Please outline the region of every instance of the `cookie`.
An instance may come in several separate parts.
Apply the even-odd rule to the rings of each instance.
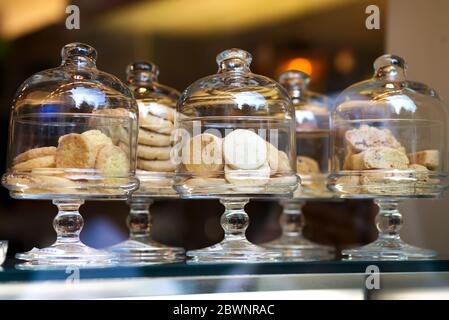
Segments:
[[[225,163],[231,168],[234,169],[250,170],[259,168],[266,163],[268,154],[266,141],[252,131],[244,129],[237,129],[228,134],[224,139],[223,144],[223,151]]]
[[[56,152],[56,167],[63,168],[94,168],[98,151],[102,147],[106,145],[112,146],[112,140],[107,136],[98,130],[90,130],[80,134],[73,133],[65,135],[59,138],[58,146]]]
[[[138,158],[149,160],[166,160],[170,159],[170,155],[171,147],[156,147],[143,145],[139,145],[137,149],[137,154]]]
[[[320,173],[319,166],[318,162],[315,160],[309,157],[303,156],[297,156],[296,167],[298,175],[299,174],[306,175]]]
[[[248,186],[261,186],[265,185],[269,181],[271,169],[267,162],[260,167],[261,168],[250,170],[234,169],[229,166],[225,165],[225,178],[229,183],[237,185]]]
[[[94,114],[102,115],[102,117],[94,118],[90,121],[92,127],[101,127],[104,131],[111,139],[113,144],[118,144],[121,137],[121,133],[120,129],[130,126],[130,112],[123,108],[118,108],[112,109],[108,108],[108,109],[93,110]]]
[[[149,113],[157,117],[174,122],[176,110],[175,109],[165,105],[157,103],[152,102],[150,103],[144,103],[140,102],[138,103],[139,107],[139,113],[142,115],[146,115]]]
[[[129,160],[126,154],[120,147],[112,145],[103,145],[99,150],[96,159],[95,164],[95,168],[101,171],[103,175],[108,176],[112,176],[123,177],[129,175],[130,167]]]
[[[13,165],[17,164],[18,163],[27,161],[36,158],[47,156],[54,156],[56,153],[56,147],[50,146],[52,147],[43,147],[31,149],[22,153],[15,157],[13,161]]]
[[[220,172],[223,170],[222,139],[214,135],[206,133],[197,135],[190,139],[182,150],[182,162],[186,170],[192,173],[202,174],[204,175],[209,173]]]
[[[287,155],[284,151],[279,150],[274,146],[271,143],[267,142],[268,162],[273,173],[278,172],[289,172],[292,170],[290,165],[290,161]]]
[[[387,147],[377,147],[368,149],[358,154],[352,155],[350,159],[350,168],[353,170],[382,169],[407,169],[409,162],[408,157],[402,152],[396,149],[391,148]]]
[[[392,134],[390,130],[386,129],[379,129],[375,127],[366,125],[363,125],[357,129],[348,130],[345,134],[345,138],[346,142],[350,149],[353,153],[357,153],[362,152],[368,149],[378,147],[387,147],[395,149],[403,149],[402,145],[400,144]]]
[[[170,146],[171,144],[170,135],[162,134],[150,131],[143,128],[139,128],[138,142],[139,144],[162,147],[165,146]]]
[[[437,150],[424,150],[418,152],[409,154],[408,157],[410,161],[410,163],[414,164],[418,164],[424,166],[430,170],[437,170],[439,166],[439,151]]]
[[[29,170],[37,168],[54,168],[56,165],[55,155],[50,155],[46,156],[34,158],[23,162],[18,163],[12,167],[15,170]]]
[[[166,134],[170,134],[174,130],[174,126],[173,122],[160,118],[157,117],[150,114],[143,114],[141,113],[139,117],[139,127],[147,129],[154,131],[158,133]]]
[[[143,170],[149,171],[166,172],[172,172],[175,170],[176,166],[171,160],[151,160],[137,159],[137,168]]]

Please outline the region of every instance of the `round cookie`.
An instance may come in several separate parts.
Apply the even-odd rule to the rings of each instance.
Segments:
[[[160,118],[174,122],[175,114],[175,109],[162,104],[156,103],[147,103],[145,104],[140,102],[139,105],[139,111],[141,115],[146,115],[149,113]]]
[[[170,155],[171,147],[155,147],[151,146],[139,145],[137,149],[137,154],[138,158],[149,160],[166,160],[170,159]]]
[[[139,117],[139,125],[141,128],[145,128],[154,131],[158,133],[166,134],[170,134],[174,130],[174,126],[173,122],[160,118],[157,117],[150,114],[143,114],[141,113]]]
[[[171,160],[151,160],[137,159],[137,168],[143,170],[149,171],[166,172],[172,172],[175,170],[176,166]]]
[[[13,166],[14,171],[15,170],[30,170],[36,168],[54,168],[56,165],[55,157],[54,155],[50,155],[48,156],[40,157],[31,159],[23,162],[21,162]]]
[[[191,138],[183,150],[182,155],[182,162],[188,172],[206,175],[210,172],[220,172],[223,170],[222,147],[222,139],[214,135],[206,133],[197,135]]]
[[[291,170],[290,161],[286,153],[283,151],[278,150],[277,148],[270,143],[267,142],[268,160],[270,167],[273,172],[290,172]]]
[[[95,168],[103,172],[104,175],[109,176],[125,176],[129,174],[130,168],[129,160],[126,154],[120,147],[112,145],[103,145],[98,152],[95,164]]]
[[[15,157],[13,161],[13,165],[17,164],[18,163],[27,161],[36,158],[53,155],[53,157],[56,153],[56,147],[52,146],[50,147],[43,147],[31,149],[22,153]]]
[[[230,133],[224,138],[223,145],[223,150],[225,162],[231,169],[241,169],[245,170],[256,169],[262,166],[267,160],[267,144],[265,140],[252,131],[243,129],[237,129]]]
[[[235,185],[248,186],[260,186],[264,185],[269,181],[270,177],[271,170],[269,165],[265,162],[260,168],[252,170],[233,169],[228,166],[225,166],[225,177],[228,182]]]
[[[166,146],[170,146],[171,144],[170,135],[163,134],[150,131],[143,128],[139,128],[138,143],[140,144],[152,146],[160,146],[158,147]]]

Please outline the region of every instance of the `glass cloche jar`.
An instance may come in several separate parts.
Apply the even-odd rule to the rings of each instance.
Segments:
[[[278,81],[287,91],[295,108],[296,134],[296,170],[301,179],[301,186],[294,194],[294,199],[284,200],[280,202],[283,207],[283,211],[280,218],[282,232],[281,237],[263,245],[269,248],[281,250],[284,254],[284,259],[291,261],[318,260],[332,259],[334,255],[333,248],[314,243],[304,237],[302,232],[305,222],[302,208],[308,200],[320,201],[332,199],[333,193],[328,190],[326,185],[330,162],[329,153],[329,123],[331,102],[327,97],[309,90],[310,76],[302,71],[290,70],[281,74]]]
[[[398,235],[402,224],[402,217],[397,208],[399,199],[416,198],[428,198],[439,196],[448,185],[447,174],[448,166],[447,145],[449,113],[447,109],[434,90],[421,83],[408,81],[405,74],[406,64],[402,58],[392,55],[383,55],[374,62],[374,78],[353,85],[342,92],[337,99],[331,122],[332,132],[331,138],[332,166],[332,173],[329,179],[329,186],[343,197],[374,198],[380,210],[376,220],[379,236],[378,240],[361,248],[343,251],[343,255],[353,259],[415,259],[433,257],[435,252],[414,247],[403,242]]]
[[[175,123],[177,140],[173,160],[177,163],[175,187],[182,197],[191,198],[219,198],[226,209],[220,221],[226,234],[224,240],[220,243],[208,248],[187,252],[194,262],[226,262],[233,261],[252,262],[274,260],[280,256],[279,252],[263,249],[248,242],[245,236],[248,220],[244,207],[250,198],[289,197],[297,186],[297,179],[295,170],[294,111],[287,93],[279,84],[269,78],[251,73],[249,67],[252,58],[248,52],[238,49],[229,49],[217,55],[218,73],[196,81],[185,90],[178,101],[177,116]]]
[[[27,79],[19,88],[13,101],[11,113],[7,171],[2,180],[3,185],[8,188],[12,197],[20,199],[50,199],[60,209],[53,223],[58,238],[52,246],[42,249],[34,249],[17,257],[34,265],[101,265],[110,262],[112,256],[106,252],[92,249],[80,242],[79,235],[84,222],[78,210],[85,200],[90,199],[102,200],[125,199],[139,185],[135,175],[135,162],[138,110],[130,90],[117,78],[101,71],[96,68],[97,51],[89,45],[78,43],[71,43],[62,48],[62,64],[58,67],[40,72]],[[120,141],[127,141],[127,148],[120,145]]]
[[[147,62],[135,62],[127,66],[127,84],[133,94],[139,109],[139,130],[137,150],[137,166],[136,175],[140,182],[139,189],[133,193],[129,200],[130,210],[127,222],[130,232],[129,239],[110,248],[111,251],[117,253],[121,263],[143,264],[171,263],[185,261],[184,248],[170,247],[151,239],[151,215],[149,209],[155,199],[166,198],[179,198],[173,187],[173,182],[175,167],[169,156],[172,150],[172,134],[174,130],[174,122],[176,111],[176,104],[180,94],[175,90],[158,82],[159,69],[155,64]]]

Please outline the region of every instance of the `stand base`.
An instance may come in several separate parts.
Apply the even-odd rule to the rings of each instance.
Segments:
[[[125,241],[109,248],[110,251],[116,254],[121,265],[140,265],[157,264],[180,263],[185,260],[185,251],[183,248],[171,247],[161,244],[153,240],[138,241],[129,239]]]
[[[396,238],[392,239],[383,239],[379,238],[374,242],[359,248],[343,250],[342,255],[348,260],[418,260],[429,259],[438,255],[435,251],[416,247],[409,245],[400,239]]]
[[[41,249],[35,248],[25,253],[17,253],[15,258],[27,261],[23,264],[18,265],[18,269],[50,268],[54,267],[57,268],[73,266],[78,267],[108,267],[114,265],[115,261],[114,256],[108,252],[91,248],[79,242],[72,243],[56,243],[46,248]]]
[[[331,247],[317,244],[299,235],[292,236],[284,234],[279,238],[263,245],[266,248],[274,250],[281,251],[283,256],[281,260],[286,261],[297,262],[304,261],[310,261],[331,260],[335,258],[335,250]]]
[[[232,240],[226,239],[219,243],[209,247],[197,250],[192,250],[187,252],[187,256],[191,259],[187,261],[190,264],[215,263],[257,263],[276,262],[282,260],[282,253],[278,251],[266,249],[253,244],[245,239],[236,239]]]

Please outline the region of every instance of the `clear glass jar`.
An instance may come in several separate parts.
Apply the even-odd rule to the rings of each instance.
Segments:
[[[126,199],[130,193],[138,187],[138,182],[135,176],[135,164],[138,110],[130,90],[117,78],[101,71],[96,68],[97,51],[88,45],[80,43],[71,43],[62,48],[62,64],[58,67],[40,72],[27,79],[19,88],[13,101],[11,113],[8,158],[8,169],[2,180],[3,185],[8,188],[12,197],[22,199],[51,199],[60,210],[53,223],[57,234],[57,240],[50,248],[34,250],[16,257],[27,261],[32,265],[89,265],[104,264],[111,260],[111,254],[89,248],[80,242],[79,235],[84,222],[77,209],[87,199],[105,200]]]
[[[226,209],[221,221],[225,232],[225,239],[220,244],[207,248],[187,253],[195,262],[238,261],[252,262],[276,259],[280,253],[262,249],[249,243],[245,237],[245,231],[248,224],[248,217],[243,208],[250,198],[283,197],[290,196],[298,184],[295,172],[294,111],[287,93],[279,84],[269,78],[251,73],[249,67],[252,58],[249,53],[239,49],[229,49],[217,55],[218,73],[196,81],[185,90],[178,101],[176,125],[177,142],[173,160],[177,163],[175,187],[181,196],[189,198],[220,198]]]
[[[399,238],[399,230],[402,224],[402,217],[397,208],[398,200],[409,198],[422,198],[439,196],[448,185],[447,174],[447,164],[448,110],[434,90],[421,83],[406,80],[406,64],[402,58],[391,55],[383,55],[374,62],[374,78],[353,85],[342,92],[337,99],[331,122],[332,130],[331,140],[332,164],[332,173],[329,179],[329,186],[343,197],[375,198],[380,210],[376,222],[379,232],[379,239],[375,242],[359,249],[347,250],[342,253],[352,259],[362,258],[387,259],[413,259],[426,258],[436,255],[433,251],[416,248],[406,244]]]
[[[129,200],[130,210],[127,221],[130,234],[129,239],[110,248],[111,251],[119,255],[121,264],[150,264],[182,262],[185,258],[184,249],[167,246],[156,241],[151,238],[151,220],[150,207],[156,198],[177,198],[178,196],[173,187],[173,181],[175,166],[169,157],[172,150],[172,134],[174,130],[174,122],[176,111],[176,104],[180,94],[176,90],[158,82],[159,69],[155,64],[147,62],[134,62],[127,66],[127,84],[133,94],[139,109],[139,130],[137,150],[137,168],[136,175],[140,182],[139,189],[133,193]]]
[[[280,237],[264,245],[268,248],[277,249],[283,252],[285,260],[294,261],[317,260],[324,260],[331,259],[335,256],[333,248],[314,243],[304,237],[302,231],[305,221],[302,209],[307,200],[329,200],[334,196],[327,188],[326,184],[330,166],[329,149],[329,123],[331,102],[327,97],[309,90],[310,76],[302,71],[291,70],[280,74],[279,83],[287,90],[295,109],[296,131],[296,170],[301,179],[301,186],[294,194],[294,199],[279,201],[283,208],[280,220],[282,232]]]

